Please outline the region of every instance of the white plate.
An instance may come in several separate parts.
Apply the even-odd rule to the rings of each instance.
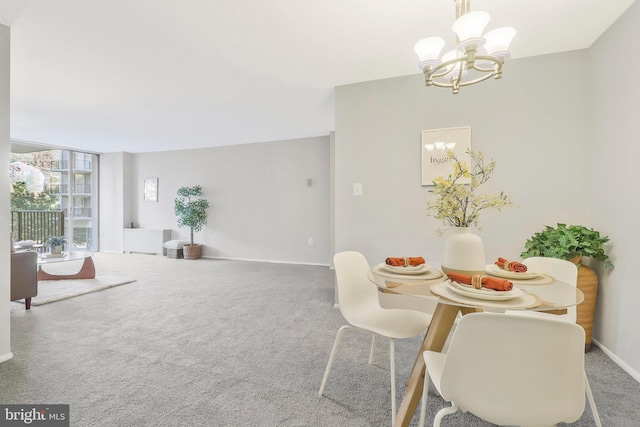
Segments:
[[[380,268],[389,272],[400,274],[410,274],[408,275],[421,274],[426,273],[430,268],[428,265],[424,264],[417,266],[409,266],[405,267],[401,266],[391,266],[384,263],[380,263]]]
[[[523,295],[523,292],[514,286],[511,291],[497,291],[485,288],[477,289],[469,285],[464,285],[451,281],[447,281],[447,287],[452,291],[460,295],[471,298],[486,300],[492,300],[496,301],[513,299]]]
[[[522,280],[531,279],[538,277],[541,273],[531,271],[523,272],[517,272],[505,270],[501,268],[494,264],[489,264],[491,265],[486,265],[486,272],[491,275],[504,278],[513,279],[518,279]]]

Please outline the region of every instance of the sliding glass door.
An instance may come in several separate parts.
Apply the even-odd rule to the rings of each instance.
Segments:
[[[16,153],[11,154],[10,176],[13,188],[12,197],[12,218],[14,238],[21,238],[27,240],[35,240],[40,244],[44,234],[51,232],[34,229],[22,229],[20,219],[28,213],[32,216],[46,218],[46,212],[61,212],[64,217],[63,231],[67,241],[67,250],[79,250],[98,251],[98,156],[94,154],[65,150],[45,150]],[[43,227],[46,225],[43,219]]]

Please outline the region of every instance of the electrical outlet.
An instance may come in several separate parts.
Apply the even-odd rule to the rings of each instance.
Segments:
[[[313,243],[313,238],[308,238],[308,245],[313,245],[314,241]]]
[[[353,195],[356,196],[360,196],[363,194],[362,185],[361,183],[355,183],[353,186]]]

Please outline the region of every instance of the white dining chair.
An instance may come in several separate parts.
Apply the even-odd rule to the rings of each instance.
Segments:
[[[527,266],[528,271],[536,272],[546,274],[558,280],[577,287],[577,283],[578,267],[573,263],[569,261],[561,259],[548,257],[531,257],[523,260],[523,264]],[[520,310],[510,311],[506,312],[518,315],[532,317],[549,317],[566,321],[572,323],[576,323],[577,317],[577,306],[572,306],[567,308],[567,314],[553,314],[541,312]],[[585,384],[587,397],[597,426],[601,427],[601,423],[591,388],[585,373]]]
[[[578,269],[576,265],[569,261],[561,259],[548,257],[529,257],[521,262],[527,266],[528,271],[540,273],[548,275],[558,280],[569,284],[577,288],[577,279]],[[577,309],[575,305],[567,308],[567,314],[559,315],[552,315],[556,318],[575,323],[577,318]],[[549,316],[549,313],[530,311],[521,311],[514,311],[518,314],[530,316]]]
[[[554,426],[558,423],[571,423],[580,418],[585,409],[584,352],[585,331],[578,325],[557,319],[519,316],[506,313],[474,313],[463,316],[452,337],[447,354],[429,351],[423,353],[426,369],[419,425],[424,426],[428,396],[429,383],[433,383],[435,388],[445,401],[451,402],[452,406],[441,409],[435,416],[433,427],[439,426],[444,416],[459,411],[469,412],[486,421],[499,425],[516,425],[526,427]]]
[[[395,348],[394,339],[408,338],[425,333],[431,320],[431,315],[413,310],[395,309],[382,309],[379,304],[376,286],[368,280],[367,275],[370,267],[366,259],[361,253],[353,251],[339,252],[334,256],[334,260],[339,300],[339,308],[343,316],[348,323],[338,330],[318,395],[323,395],[329,375],[340,341],[342,333],[349,329],[367,333],[373,335],[368,363],[372,363],[376,336],[390,338],[390,368],[391,392],[392,425],[395,421],[396,411],[395,363]]]

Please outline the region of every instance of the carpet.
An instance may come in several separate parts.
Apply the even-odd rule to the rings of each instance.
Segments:
[[[37,306],[78,296],[134,282],[136,280],[126,277],[107,275],[97,275],[95,279],[54,280],[38,281],[38,295],[32,299],[32,306]],[[24,303],[24,299],[15,302]]]

